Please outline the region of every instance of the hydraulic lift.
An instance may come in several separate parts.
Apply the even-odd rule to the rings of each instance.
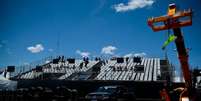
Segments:
[[[162,16],[158,17],[153,17],[148,19],[148,24],[152,29],[155,32],[165,30],[170,30],[172,29],[176,38],[175,41],[176,47],[178,54],[178,58],[180,62],[182,72],[184,77],[185,83],[185,87],[186,88],[182,89],[182,93],[180,95],[179,101],[195,101],[194,98],[194,88],[192,84],[192,76],[189,67],[188,57],[189,57],[187,50],[185,46],[184,39],[183,35],[181,31],[181,27],[189,26],[192,25],[192,10],[190,9],[181,11],[177,11],[176,6],[173,2],[172,4],[169,4],[167,15]],[[165,91],[164,96],[165,101],[170,101],[170,97],[168,92],[166,92]]]

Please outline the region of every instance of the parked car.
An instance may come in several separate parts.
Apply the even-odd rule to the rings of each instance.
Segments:
[[[85,98],[88,100],[93,101],[135,101],[135,96],[134,92],[130,91],[129,90],[127,87],[123,86],[102,86],[100,87],[94,92],[87,94]]]

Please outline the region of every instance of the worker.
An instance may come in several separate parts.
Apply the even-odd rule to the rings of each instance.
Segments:
[[[85,62],[85,66],[86,68],[89,62],[89,60],[87,58]]]
[[[96,56],[95,61],[98,61],[98,58]]]
[[[166,90],[167,89],[162,89],[162,91],[160,91],[160,96],[162,97],[162,101],[170,101],[170,99]]]
[[[129,57],[126,57],[126,63],[128,64]]]
[[[83,66],[83,62],[81,62],[79,66],[80,68],[81,70]]]

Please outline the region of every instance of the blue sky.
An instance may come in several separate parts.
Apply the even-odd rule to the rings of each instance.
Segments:
[[[100,56],[100,55],[104,54],[103,48],[114,47],[106,54],[122,56],[131,53],[135,54],[138,53],[142,53],[148,57],[157,57],[164,58],[164,53],[161,49],[163,43],[166,39],[167,31],[154,32],[147,26],[147,18],[154,16],[158,16],[166,14],[168,4],[173,1],[178,5],[180,9],[185,9],[192,8],[194,12],[193,21],[193,26],[182,28],[185,37],[186,47],[193,48],[190,52],[190,66],[201,66],[200,58],[201,60],[201,34],[200,36],[201,30],[200,26],[201,24],[201,12],[198,4],[201,4],[201,0],[143,0],[146,1],[144,6],[139,6],[130,4],[136,0],[0,0],[0,68],[9,65],[17,65],[38,60],[51,55],[62,54],[66,56],[81,57],[80,55]],[[177,53],[174,51],[175,47],[173,42],[167,48],[170,61],[178,67]],[[114,8],[123,3],[124,10],[118,11]],[[59,48],[57,47],[59,42]]]

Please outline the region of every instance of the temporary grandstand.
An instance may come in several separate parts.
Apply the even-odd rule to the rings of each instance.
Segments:
[[[68,58],[62,57],[64,56],[60,56],[56,58],[47,58],[43,64],[36,64],[36,65],[32,67],[28,65],[19,67],[17,68],[21,70],[16,70],[11,77],[11,79],[18,80],[27,80],[31,79],[44,80],[101,80],[107,80],[128,81],[144,81],[148,82],[151,81],[151,82],[155,81],[167,80],[167,78],[172,81],[172,73],[173,67],[169,64],[168,60],[163,60],[159,58],[136,57],[114,57],[110,59],[95,59],[91,60]],[[25,70],[24,68],[30,68]]]
[[[55,57],[50,57],[46,58],[41,61],[35,62],[28,65],[18,66],[20,67],[15,67],[15,72],[9,72],[10,77],[9,78],[13,81],[17,81],[17,91],[12,92],[8,96],[12,96],[14,98],[20,98],[20,94],[26,97],[22,98],[22,99],[26,98],[30,100],[30,99],[35,98],[35,93],[39,96],[35,99],[40,99],[44,97],[46,93],[46,88],[51,90],[50,94],[53,98],[48,99],[66,99],[65,97],[70,99],[79,98],[74,101],[83,101],[83,100],[87,94],[97,89],[98,87],[110,85],[121,85],[129,88],[134,92],[137,99],[141,99],[141,101],[146,101],[152,99],[149,101],[155,101],[161,98],[159,92],[165,86],[164,84],[168,85],[171,83],[175,88],[182,84],[183,87],[183,83],[172,83],[174,77],[173,72],[174,71],[173,67],[167,59],[154,58],[142,57],[114,57],[107,59],[100,58],[98,57],[94,59],[84,58],[76,58],[60,56]],[[66,89],[66,93],[60,94],[58,88]],[[74,90],[76,94],[71,97],[63,96],[63,94],[67,94],[71,92],[70,94],[74,94]],[[6,98],[7,96],[2,96],[1,98]],[[147,91],[152,91],[152,93],[148,93]],[[38,92],[43,92],[43,94],[39,94]],[[8,72],[8,66],[7,68],[7,74]],[[23,93],[21,94],[21,88]],[[13,101],[11,100],[5,100],[8,101]],[[29,93],[29,95],[26,94]]]

